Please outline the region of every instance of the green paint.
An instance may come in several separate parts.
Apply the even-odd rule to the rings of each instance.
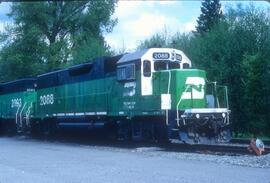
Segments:
[[[18,107],[12,107],[12,100],[17,99],[21,100],[21,107],[26,103],[25,109],[29,108],[30,103],[33,103],[32,113],[35,117],[40,118],[51,117],[57,114],[66,113],[105,112],[106,112],[108,116],[126,116],[131,117],[135,116],[156,115],[160,115],[164,114],[164,110],[161,110],[161,94],[166,94],[168,89],[169,71],[162,71],[153,73],[153,95],[145,96],[141,96],[141,75],[140,71],[136,71],[136,79],[131,81],[117,81],[116,77],[108,77],[103,79],[93,80],[64,85],[43,89],[37,90],[37,92],[21,92],[0,96],[1,106],[1,116],[5,118],[15,118]],[[177,105],[187,85],[185,83],[188,77],[198,77],[205,78],[205,72],[197,69],[188,69],[184,70],[171,70],[171,81],[169,93],[171,94],[172,104],[172,110],[177,110]],[[191,108],[202,108],[206,107],[205,97],[202,99],[185,99],[180,102],[178,109],[181,110]],[[203,88],[199,86],[190,86],[199,91]],[[185,91],[188,92],[192,92],[191,88]],[[23,111],[25,114],[26,110]]]
[[[184,92],[188,92],[192,93],[193,89],[201,91],[202,89],[206,90],[201,86],[187,85],[185,84],[188,77],[197,77],[206,78],[205,73],[204,71],[195,69],[188,69],[184,70],[171,70],[171,83],[169,91],[169,94],[171,94],[172,106],[172,110],[176,110],[177,106],[178,103],[183,93]],[[169,72],[167,71],[159,71],[161,72],[156,72],[153,77],[154,95],[158,95],[165,94],[168,92]],[[178,110],[182,110],[190,108],[205,108],[206,106],[206,102],[205,95],[203,99],[182,99],[179,105]]]
[[[34,91],[25,91],[23,92],[18,92],[4,95],[0,95],[0,104],[1,110],[0,108],[1,116],[2,118],[7,119],[12,119],[16,118],[16,113],[18,116],[20,112],[22,116],[25,116],[27,111],[27,110],[31,110],[33,114],[33,109],[30,104],[34,104],[36,100],[36,92]]]

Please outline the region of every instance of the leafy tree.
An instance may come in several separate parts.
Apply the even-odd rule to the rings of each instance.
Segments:
[[[106,55],[113,55],[112,51],[110,51],[110,47],[105,43],[104,42],[102,38],[101,40],[93,37],[90,37],[83,41],[79,44],[75,48],[71,50],[71,54],[73,57],[73,61],[68,65],[78,64],[82,62],[84,62],[92,58],[93,58]]]
[[[42,61],[46,56],[45,47],[46,49],[46,44],[40,41],[39,36],[41,35],[39,31],[33,27],[33,28],[29,29],[29,34],[23,36],[20,34],[17,35],[15,39],[10,42],[5,41],[6,43],[0,52],[0,80],[5,81],[17,79],[19,77],[28,76],[32,76],[42,72],[45,66],[45,62]],[[5,37],[4,40],[8,40]]]
[[[137,48],[139,50],[150,48],[157,47],[168,47],[169,45],[169,35],[168,35],[166,27],[164,27],[163,31],[160,33],[158,33],[154,35],[148,39],[145,40],[140,42],[140,43]]]
[[[270,45],[270,17],[264,12],[251,6],[245,9],[240,6],[235,10],[229,10],[228,21],[230,24],[230,30],[232,33],[234,39],[232,42],[234,60],[240,60],[240,68],[231,74],[233,75],[238,74],[239,70],[241,70],[239,77],[239,81],[243,87],[240,89],[241,94],[239,104],[239,109],[242,113],[240,117],[244,116],[238,126],[252,133],[258,133],[258,130],[267,134],[266,131],[270,132],[269,117],[270,112],[267,106],[269,103],[269,80],[267,81],[269,77],[269,73],[266,69],[269,67]]]
[[[198,18],[197,22],[198,24],[196,27],[196,29],[197,33],[202,34],[209,31],[214,25],[218,23],[218,22],[222,17],[221,5],[219,1],[220,0],[204,0],[202,3],[201,10],[201,14]]]
[[[247,129],[250,132],[252,132],[257,135],[266,134],[269,129],[269,124],[267,120],[269,120],[269,98],[268,94],[270,88],[268,88],[266,80],[264,78],[267,74],[267,67],[266,67],[268,59],[263,58],[262,54],[258,52],[257,54],[253,55],[245,55],[243,62],[243,68],[245,69],[246,73],[245,86],[246,84],[245,91],[245,95],[247,114],[248,118]]]
[[[173,36],[172,37],[170,41],[170,46],[174,48],[177,48],[181,50],[185,53],[189,55],[190,55],[191,48],[190,48],[193,35],[191,34],[193,33],[187,33],[179,34],[181,33],[177,33]]]
[[[137,49],[140,50],[149,48],[158,47],[166,47],[166,41],[162,35],[158,34],[155,35],[148,40],[146,40],[140,43],[140,44]]]
[[[6,43],[0,53],[0,63],[11,67],[14,62],[18,67],[18,72],[15,74],[5,74],[4,78],[11,78],[23,76],[27,73],[33,75],[35,70],[39,72],[46,71],[72,64],[79,63],[100,55],[109,54],[109,48],[104,40],[103,33],[112,31],[113,28],[117,21],[111,18],[115,7],[115,0],[106,0],[104,1],[81,1],[77,2],[67,1],[24,2],[18,3],[13,3],[9,15],[13,19],[14,23],[2,36],[2,43]],[[22,63],[27,71],[25,74],[20,68]],[[42,66],[41,70],[34,68]],[[30,53],[30,48],[32,48]],[[8,54],[13,53],[13,55]]]

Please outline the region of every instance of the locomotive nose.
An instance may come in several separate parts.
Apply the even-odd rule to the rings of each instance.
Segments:
[[[191,108],[203,108],[206,106],[205,93],[205,72],[200,70],[194,69],[190,69],[186,70],[177,70],[173,72],[172,73],[174,80],[173,82],[175,86],[173,87],[172,88],[171,92],[172,98],[174,101],[174,105],[176,110],[181,110]]]
[[[206,106],[205,93],[205,72],[201,70],[195,69],[175,69],[173,70],[156,72],[153,77],[154,95],[162,95],[161,97],[166,95],[170,95],[170,101],[171,105],[170,110],[176,111],[177,110],[182,110],[192,108],[203,108]]]
[[[175,70],[171,71],[171,83],[170,92],[172,103],[172,107],[168,114],[169,114],[169,120],[170,126],[173,130],[178,129],[178,134],[181,140],[187,143],[212,143],[212,141],[225,142],[229,141],[230,137],[230,133],[227,133],[228,131],[227,127],[229,123],[229,110],[226,108],[222,108],[219,106],[212,108],[208,108],[209,105],[207,101],[206,86],[206,75],[204,71],[196,69],[184,69],[180,70]]]

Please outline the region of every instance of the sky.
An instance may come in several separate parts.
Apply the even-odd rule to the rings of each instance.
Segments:
[[[151,37],[153,35],[157,33],[166,31],[168,35],[174,35],[176,32],[187,33],[195,29],[197,19],[200,14],[201,1],[192,1],[188,0],[180,1],[168,1],[170,0],[162,1],[138,1],[119,0],[115,9],[113,17],[118,19],[118,22],[111,33],[104,33],[105,39],[112,49],[130,51],[136,49],[140,42]],[[248,5],[252,2],[257,7],[270,8],[270,3],[265,1],[221,1],[223,12],[227,6],[236,6],[239,2],[244,5]],[[10,11],[10,3],[2,2],[0,5],[0,31],[2,31],[7,23],[13,21],[5,15]]]

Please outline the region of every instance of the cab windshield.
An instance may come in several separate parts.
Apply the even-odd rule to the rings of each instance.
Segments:
[[[162,60],[160,61],[155,61],[154,64],[154,70],[157,71],[165,70],[178,69],[180,68],[180,62],[170,61],[166,60]]]

